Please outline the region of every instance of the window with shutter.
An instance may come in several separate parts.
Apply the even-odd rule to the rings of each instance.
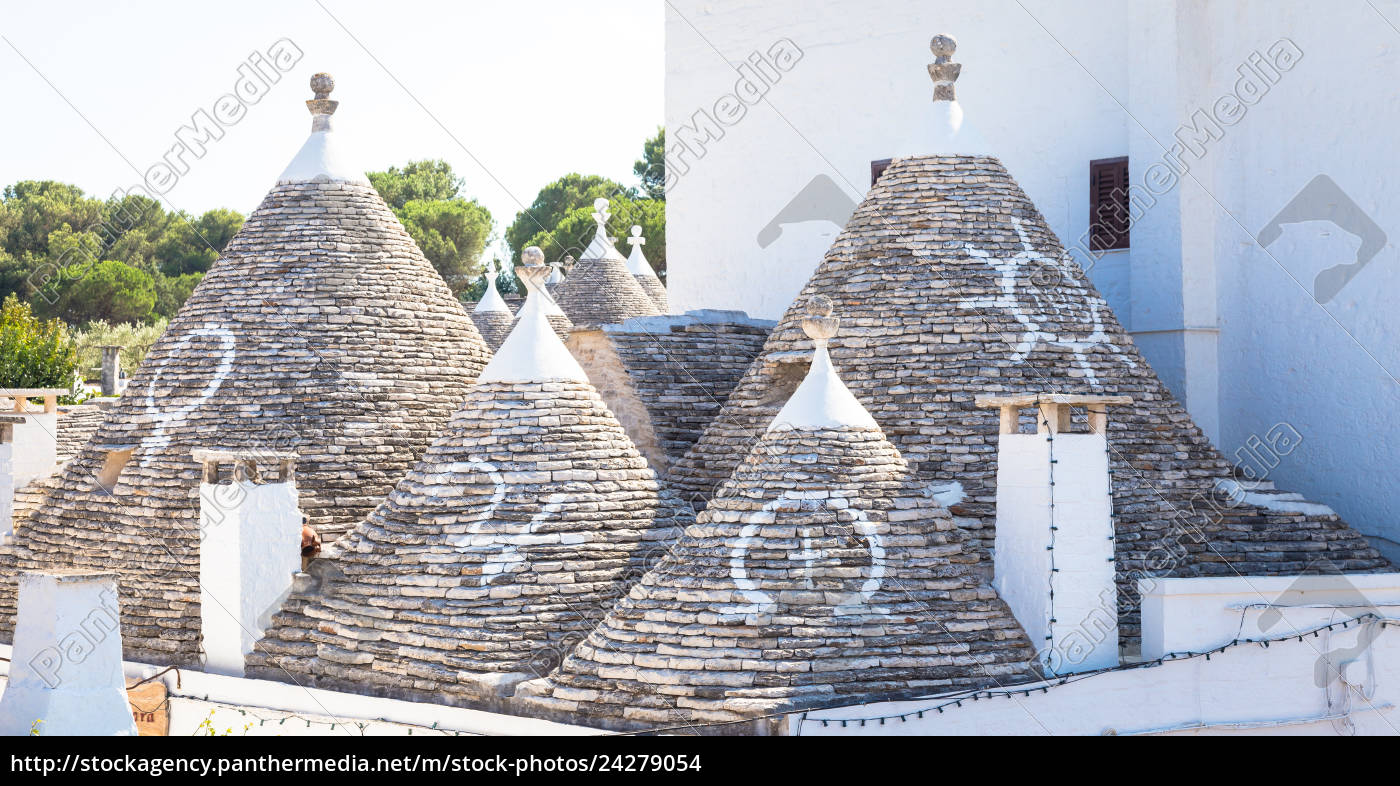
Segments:
[[[891,164],[892,159],[872,160],[870,165],[871,171],[871,186],[873,187],[885,170]]]
[[[1090,246],[1092,250],[1103,251],[1129,248],[1130,223],[1129,202],[1128,157],[1090,161]]]

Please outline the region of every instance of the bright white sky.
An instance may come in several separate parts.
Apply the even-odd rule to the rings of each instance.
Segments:
[[[663,4],[657,0],[523,0],[492,2],[361,2],[357,0],[244,0],[221,4],[74,2],[56,3],[4,0],[0,8],[0,91],[6,116],[0,138],[0,186],[24,179],[57,179],[105,199],[114,189],[130,187],[175,144],[174,131],[233,88],[245,58],[287,37],[305,53],[296,66],[216,142],[166,196],[167,206],[197,214],[215,206],[251,213],[310,132],[308,78],[319,70],[335,77],[336,128],[343,151],[368,172],[422,158],[445,158],[466,181],[465,193],[488,206],[502,231],[543,185],[570,171],[608,176],[630,185],[643,142],[663,123]]]

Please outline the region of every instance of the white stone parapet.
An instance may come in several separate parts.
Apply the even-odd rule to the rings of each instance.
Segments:
[[[36,729],[40,736],[134,736],[138,734],[127,697],[123,674],[119,611],[115,573],[47,571],[23,573],[19,579],[19,608],[7,687],[0,699],[0,735],[26,736]]]
[[[13,448],[10,470],[14,489],[22,488],[33,480],[48,477],[53,474],[57,466],[57,432],[58,426],[57,399],[70,391],[56,388],[33,389],[0,389],[0,397],[10,397],[14,403],[14,414],[23,416],[23,422],[13,423]],[[45,403],[38,411],[27,404],[28,398],[42,398]]]

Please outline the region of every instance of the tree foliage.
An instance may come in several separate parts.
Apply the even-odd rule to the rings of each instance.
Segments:
[[[101,347],[113,345],[123,347],[119,355],[121,368],[129,375],[133,374],[151,348],[164,332],[168,324],[168,320],[161,318],[151,323],[109,323],[103,320],[95,320],[73,333],[77,355],[77,368],[85,374],[100,367],[101,359]]]
[[[600,197],[609,199],[608,235],[613,238],[620,253],[627,257],[631,249],[627,241],[632,225],[640,225],[646,242],[643,251],[649,263],[664,280],[666,270],[664,136],[664,129],[659,129],[656,135],[643,143],[643,157],[634,163],[633,170],[641,183],[636,187],[628,187],[602,176],[571,173],[545,186],[528,209],[519,213],[505,234],[514,262],[519,262],[521,250],[532,245],[539,246],[550,261],[560,261],[567,255],[579,259],[594,235],[593,202]]]
[[[0,388],[67,388],[71,386],[76,360],[76,347],[65,326],[57,318],[44,321],[34,316],[31,306],[11,293],[0,305]]]
[[[561,259],[566,254],[571,253],[577,258],[578,252],[588,244],[586,239],[582,246],[571,236],[555,237],[555,231],[561,221],[572,212],[584,207],[591,211],[594,200],[600,197],[611,199],[630,193],[628,189],[615,181],[601,176],[570,173],[543,187],[530,207],[518,214],[514,222],[507,228],[505,236],[512,253],[512,262],[518,264],[522,250],[532,245],[540,246],[549,260]]]
[[[665,162],[665,127],[658,129],[657,134],[643,143],[643,157],[634,163],[633,171],[640,181],[640,190],[649,199],[664,201],[666,197],[665,188],[666,175]]]
[[[117,194],[105,201],[85,195],[79,187],[54,181],[20,181],[0,191],[0,295],[15,294],[41,316],[59,317],[75,325],[87,319],[148,320],[172,316],[243,223],[242,215],[227,209],[210,210],[199,216],[167,211],[159,201],[141,194]]]
[[[470,288],[483,269],[481,257],[492,236],[494,221],[488,209],[476,201],[462,197],[463,179],[457,177],[448,163],[440,160],[410,162],[402,168],[392,167],[385,171],[369,173],[369,179],[429,260],[456,294]]]
[[[59,290],[53,309],[54,314],[70,324],[80,325],[96,319],[105,319],[120,322],[145,322],[154,318],[157,299],[156,282],[150,273],[114,259],[97,263],[83,275],[65,282]]]

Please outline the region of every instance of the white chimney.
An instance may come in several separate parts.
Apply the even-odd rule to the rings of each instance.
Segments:
[[[1128,396],[1028,394],[1011,396],[978,396],[976,406],[1000,409],[996,510],[994,585],[1037,648],[1039,661],[1048,675],[1094,670],[1118,665],[1118,607],[1115,581],[1114,534],[1107,439],[1107,405],[1132,403]],[[1034,434],[1019,434],[1020,411],[1034,406],[1037,426]],[[1075,406],[1087,410],[1087,431],[1075,432],[1071,414]]]
[[[246,657],[291,589],[294,574],[300,570],[302,516],[294,479],[295,454],[269,451],[196,450],[193,457],[204,465],[200,493],[200,570],[202,645],[206,671],[242,677]],[[276,477],[260,478],[258,463],[275,465]],[[220,482],[220,466],[231,466],[231,480]]]
[[[126,693],[122,664],[122,649],[115,573],[44,571],[22,573],[19,579],[18,612],[8,683],[0,700],[0,735],[25,736],[35,729],[40,736],[136,736],[137,730]]]

